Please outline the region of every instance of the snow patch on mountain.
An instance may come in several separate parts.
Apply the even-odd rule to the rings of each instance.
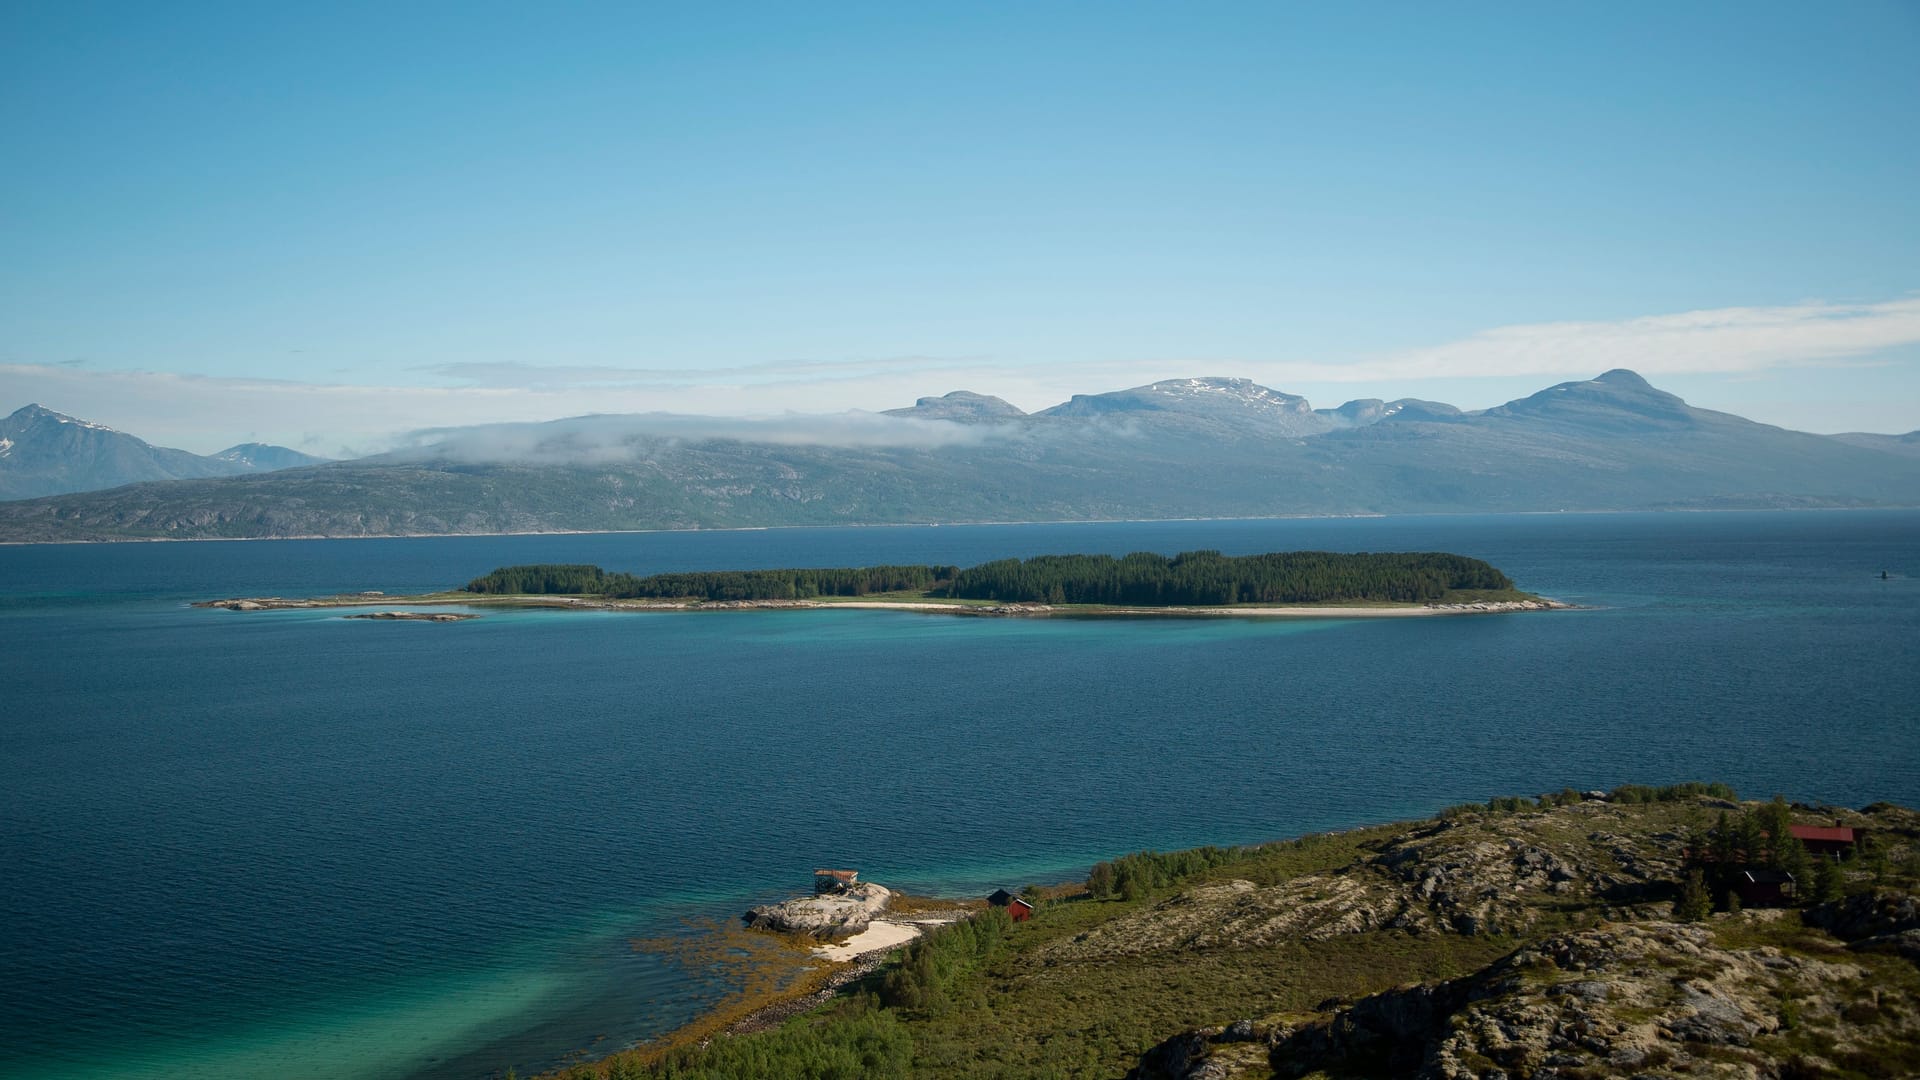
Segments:
[[[1146,389],[1168,395],[1196,397],[1211,396],[1247,405],[1292,413],[1308,411],[1306,399],[1267,388],[1245,378],[1190,378],[1163,381],[1151,384]]]

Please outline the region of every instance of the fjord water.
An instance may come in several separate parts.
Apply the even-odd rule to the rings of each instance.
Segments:
[[[725,988],[719,980],[628,944],[805,888],[814,865],[851,865],[887,884],[940,893],[1064,878],[1124,850],[1254,841],[1409,816],[1497,794],[1718,778],[1749,794],[1841,803],[1920,802],[1920,511],[1192,522],[0,548],[0,868],[0,1076],[472,1078],[612,1049],[682,1023]],[[592,562],[627,571],[924,561],[962,564],[1055,551],[1446,550],[1488,559],[1529,589],[1584,606],[1574,612],[1438,619],[1297,621],[956,618],[893,612],[494,613],[460,624],[350,622],[334,611],[235,613],[186,606],[215,596],[441,589],[512,562]]]

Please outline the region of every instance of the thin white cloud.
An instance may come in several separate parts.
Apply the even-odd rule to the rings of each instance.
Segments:
[[[973,425],[856,411],[836,414],[794,415],[756,419],[709,417],[658,413],[634,415],[591,415],[542,423],[498,424],[447,429],[429,429],[411,433],[396,456],[477,463],[604,464],[648,459],[664,445],[718,439],[780,445],[815,445],[869,448],[931,448],[959,444],[973,444],[1017,434],[998,425]]]
[[[1381,382],[1413,379],[1591,375],[1614,368],[1630,368],[1644,375],[1730,374],[1793,366],[1825,365],[1920,342],[1920,296],[1883,302],[1847,304],[1812,302],[1788,306],[1709,309],[1615,321],[1524,324],[1486,330],[1454,342],[1341,364],[1255,364],[1261,377],[1332,382]]]
[[[711,368],[644,367],[639,366],[542,364],[512,361],[465,361],[423,366],[415,370],[443,377],[463,386],[544,390],[568,387],[678,389],[691,385],[785,383],[801,379],[858,379],[937,371],[980,364],[979,358],[908,356],[826,361],[800,359]]]

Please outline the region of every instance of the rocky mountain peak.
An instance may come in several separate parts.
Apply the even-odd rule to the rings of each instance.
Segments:
[[[1571,426],[1615,431],[1686,428],[1719,416],[1694,409],[1676,395],[1654,388],[1636,373],[1625,369],[1613,369],[1591,380],[1563,382],[1527,397],[1486,411],[1487,417],[1547,420]]]
[[[317,457],[284,447],[256,442],[235,445],[210,456],[215,460],[228,462],[249,470],[269,471],[324,463],[327,459]]]
[[[1654,390],[1651,384],[1636,372],[1623,368],[1616,368],[1603,373],[1591,381],[1595,383],[1604,384],[1615,388],[1648,391]]]
[[[8,416],[3,423],[7,429],[17,431],[34,424],[47,423],[74,425],[80,428],[114,433],[112,428],[79,419],[47,408],[37,403],[29,403]]]
[[[920,397],[912,407],[884,410],[884,415],[929,419],[942,419],[960,422],[986,422],[1019,418],[1027,415],[1024,411],[998,397],[962,390],[958,390],[936,397]]]
[[[1225,401],[1255,408],[1293,413],[1311,412],[1306,398],[1270,389],[1246,378],[1217,377],[1200,377],[1159,381],[1141,389],[1177,399]]]
[[[1305,398],[1272,389],[1245,378],[1200,377],[1165,380],[1121,391],[1091,395],[1076,395],[1069,401],[1042,411],[1039,415],[1055,417],[1095,417],[1117,415],[1149,415],[1174,416],[1222,430],[1254,431],[1294,438],[1332,430],[1336,422],[1314,412]]]
[[[214,458],[147,443],[139,437],[99,424],[62,414],[33,402],[0,419],[0,501],[118,487],[139,482],[210,478],[317,463],[323,460],[282,448],[253,444],[233,448]]]

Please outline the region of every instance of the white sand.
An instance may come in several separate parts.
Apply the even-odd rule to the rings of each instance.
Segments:
[[[867,929],[837,944],[815,947],[813,955],[837,962],[848,961],[869,953],[884,951],[898,946],[912,940],[920,935],[921,929],[918,925],[878,921],[870,922]]]
[[[1106,616],[1237,616],[1242,617],[1349,618],[1405,617],[1463,614],[1482,609],[1416,606],[1398,607],[1158,607],[1149,608],[1112,607],[1089,610],[1073,607],[1054,608],[1044,605],[1030,605],[1032,614],[1096,614]],[[823,608],[949,612],[995,615],[1003,613],[972,605],[886,601],[802,601],[795,605]]]

